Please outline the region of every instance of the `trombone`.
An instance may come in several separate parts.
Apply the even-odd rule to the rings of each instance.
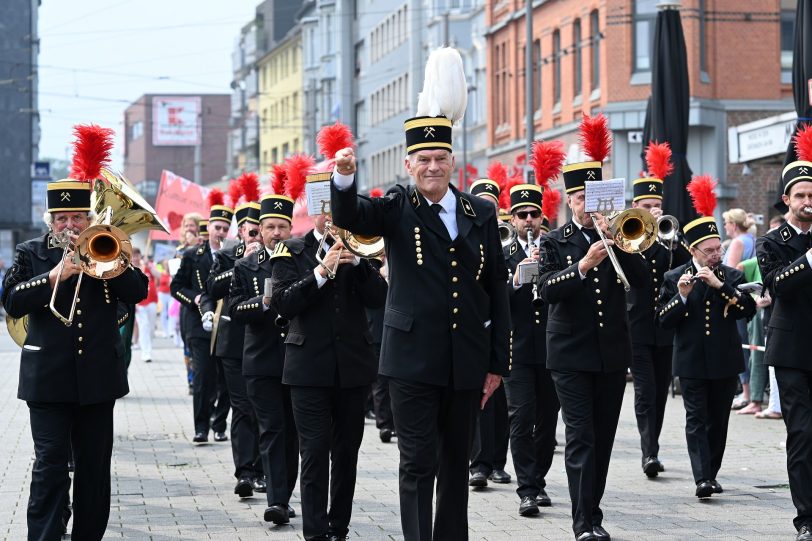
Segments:
[[[103,168],[101,174],[103,178],[95,181],[92,197],[96,202],[92,205],[98,216],[93,223],[79,235],[75,242],[71,242],[68,234],[52,235],[56,245],[63,248],[63,256],[59,265],[58,275],[49,304],[50,311],[67,326],[72,325],[79,293],[84,275],[97,279],[105,280],[117,277],[129,267],[132,254],[131,234],[142,230],[153,229],[168,232],[157,216],[156,212],[132,187],[127,179]],[[82,267],[79,275],[68,315],[64,315],[56,308],[56,299],[67,253],[72,248],[74,252],[74,262]]]
[[[649,248],[657,240],[657,224],[651,213],[643,209],[633,208],[618,212],[612,213],[606,217],[608,226],[608,231],[617,248],[627,253],[641,253]],[[594,226],[606,249],[614,269],[624,288],[628,292],[631,287],[612,247],[608,246],[606,237],[603,231],[599,226],[594,213],[590,213]]]

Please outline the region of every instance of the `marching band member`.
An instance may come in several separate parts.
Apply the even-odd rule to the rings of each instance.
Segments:
[[[399,479],[401,522],[405,541],[467,540],[468,466],[476,407],[483,408],[508,370],[509,311],[506,267],[499,239],[495,207],[480,198],[461,193],[450,185],[454,164],[451,140],[453,123],[462,118],[467,97],[462,61],[456,49],[440,48],[428,58],[426,83],[418,107],[418,116],[405,122],[407,148],[406,171],[415,180],[415,186],[395,186],[382,198],[371,200],[357,194],[356,163],[352,148],[338,152],[333,178],[331,201],[335,224],[361,235],[383,235],[387,241],[390,285],[385,316],[380,370],[388,379],[400,454]],[[437,97],[440,90],[447,96],[450,88],[457,89],[443,105]],[[437,481],[436,518],[432,526],[435,477]]]
[[[191,246],[184,251],[180,266],[170,285],[171,295],[181,303],[184,334],[184,340],[190,349],[194,371],[193,382],[193,412],[195,431],[193,442],[198,443],[208,442],[209,429],[215,428],[215,441],[226,441],[227,437],[224,432],[225,426],[213,426],[211,422],[212,406],[217,393],[218,379],[216,359],[211,355],[210,345],[211,337],[211,320],[207,318],[205,327],[200,306],[201,298],[205,290],[205,284],[213,263],[213,253],[219,250],[228,233],[234,210],[225,206],[222,192],[213,188],[209,194],[210,214],[207,230],[209,237],[198,246]]]
[[[116,400],[129,393],[122,340],[119,335],[118,301],[134,305],[147,297],[147,277],[131,266],[117,277],[107,280],[85,278],[76,293],[82,268],[74,259],[74,251],[57,246],[58,237],[66,235],[72,243],[91,224],[91,182],[101,178],[101,169],[107,165],[114,131],[91,125],[77,127],[74,159],[70,178],[48,184],[46,222],[50,233],[17,245],[13,265],[4,278],[2,300],[8,316],[18,318],[28,316],[28,331],[21,355],[18,397],[27,402],[35,454],[27,512],[29,540],[58,540],[66,529],[69,513],[65,513],[70,483],[68,464],[72,451],[74,463],[72,539],[101,540],[109,519],[111,479],[110,469],[113,446],[113,411]],[[67,326],[49,310],[49,302],[58,284],[55,305],[61,314],[69,314],[76,291],[74,321]]]
[[[206,282],[206,293],[202,296],[201,307],[204,320],[213,320],[219,302],[220,311],[213,353],[220,360],[231,407],[231,444],[237,482],[234,491],[240,498],[251,497],[254,491],[265,492],[265,487],[258,450],[256,421],[252,405],[248,398],[242,369],[245,326],[231,318],[229,311],[234,299],[228,294],[235,262],[260,250],[262,245],[259,241],[259,191],[258,178],[255,173],[245,173],[229,185],[229,195],[236,207],[234,215],[237,223],[238,244],[219,250],[213,254],[213,264]],[[242,196],[246,200],[242,204],[236,205]]]
[[[285,344],[283,383],[290,386],[292,407],[298,433],[301,458],[300,484],[302,507],[303,533],[306,540],[345,540],[349,530],[355,486],[358,453],[363,435],[366,398],[375,379],[378,362],[374,356],[366,320],[365,308],[378,308],[385,303],[386,283],[371,260],[359,258],[344,247],[343,242],[326,229],[327,213],[316,217],[315,226],[303,239],[292,239],[277,244],[271,258],[273,269],[272,305],[280,315],[290,321]],[[330,180],[330,173],[317,173],[306,176],[308,181]],[[289,168],[287,182],[298,183],[303,171],[294,174]],[[322,238],[324,242],[324,252],[317,255]],[[330,496],[330,508],[328,513],[328,492]]]
[[[643,287],[631,289],[628,294],[629,315],[633,352],[632,372],[635,394],[634,406],[642,453],[642,470],[648,478],[654,478],[665,469],[659,458],[659,439],[663,423],[671,376],[673,331],[656,326],[656,307],[665,275],[674,263],[668,248],[660,242],[655,242],[641,254],[649,271],[649,278]],[[663,214],[663,180],[672,173],[671,150],[667,143],[657,144],[652,142],[647,146],[646,153],[647,168],[650,176],[633,181],[633,195],[632,208],[646,209],[658,220]]]
[[[287,322],[282,320],[271,306],[265,287],[266,281],[271,279],[274,261],[270,257],[277,245],[290,238],[294,201],[284,194],[284,179],[278,166],[275,168],[274,193],[262,196],[258,215],[262,248],[236,260],[230,286],[230,313],[232,321],[245,325],[242,373],[247,394],[258,427],[259,449],[266,485],[267,507],[264,514],[265,521],[284,525],[296,514],[289,503],[297,478],[298,466],[298,438],[294,421],[290,397],[290,388],[282,383],[285,349],[284,341],[287,333]]]
[[[505,484],[511,482],[511,476],[505,470],[508,449],[509,433],[507,402],[504,386],[499,386],[483,410],[479,412],[476,422],[471,455],[469,486],[477,488],[487,486],[489,480],[495,483]],[[495,205],[497,212],[499,208],[500,190],[498,182],[493,179],[486,178],[475,181],[470,187],[470,193],[486,200]]]
[[[722,249],[718,227],[713,217],[716,200],[714,192],[715,180],[701,175],[692,179],[687,188],[701,217],[686,224],[682,230],[693,260],[666,273],[658,305],[658,323],[662,328],[674,330],[673,372],[680,380],[686,416],[686,440],[698,498],[706,498],[723,490],[717,479],[725,448],[729,417],[729,408],[736,389],[736,378],[744,366],[736,320],[753,317],[756,306],[751,295],[738,291],[737,286],[744,282],[742,272],[721,263]]]
[[[540,303],[537,284],[520,282],[520,265],[537,264],[542,236],[550,232],[546,214],[555,219],[561,195],[548,184],[560,173],[565,154],[561,142],[535,142],[531,159],[538,184],[520,184],[510,188],[511,222],[517,233],[517,240],[504,250],[508,267],[512,272],[510,279],[511,337],[511,360],[510,375],[505,381],[510,419],[510,446],[518,483],[517,492],[520,499],[519,512],[520,516],[533,516],[539,514],[539,507],[548,507],[552,503],[546,492],[546,476],[550,469],[555,448],[556,429],[560,405],[550,371],[547,367],[546,331],[549,307]]]
[[[804,333],[812,327],[812,238],[812,131],[807,126],[794,138],[799,160],[787,165],[783,170],[784,190],[782,200],[790,208],[787,223],[769,232],[757,241],[757,256],[765,286],[772,299],[772,314],[768,325],[765,362],[774,367],[783,417],[787,430],[787,466],[791,495],[797,514],[793,521],[797,532],[796,541],[812,541],[812,365],[809,360],[808,336]]]
[[[613,243],[610,239],[603,242],[594,228],[592,219],[585,212],[585,180],[602,180],[602,162],[609,152],[612,138],[602,114],[592,119],[585,115],[581,128],[584,151],[594,161],[565,165],[563,172],[567,203],[573,214],[571,221],[546,235],[542,242],[540,254],[540,271],[541,297],[549,307],[547,326],[547,366],[551,371],[566,427],[565,462],[572,505],[573,530],[578,541],[610,539],[609,533],[602,527],[603,515],[600,504],[604,492],[610,459],[624,393],[626,371],[632,357],[624,287],[607,257]],[[642,287],[649,278],[642,258],[616,249],[616,256],[632,287]],[[605,220],[599,218],[598,225],[606,229]]]

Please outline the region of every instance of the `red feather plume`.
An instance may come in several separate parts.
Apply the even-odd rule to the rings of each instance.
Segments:
[[[239,180],[232,179],[229,184],[228,188],[228,192],[227,196],[230,201],[230,205],[232,208],[236,206],[240,200],[243,193]]]
[[[579,137],[579,141],[586,155],[592,160],[602,162],[607,158],[611,150],[612,136],[608,126],[607,118],[603,114],[599,114],[593,117],[585,114],[581,123]]]
[[[381,197],[385,194],[381,188],[374,188],[370,190],[369,195],[369,196],[374,198],[377,197]]]
[[[207,197],[208,204],[210,208],[216,205],[224,205],[224,193],[220,189],[216,188],[212,188],[209,193]]]
[[[703,216],[712,216],[716,207],[717,200],[716,195],[714,190],[717,184],[716,180],[710,175],[699,175],[693,177],[691,181],[687,184],[687,189],[693,202],[693,206],[698,213]]]
[[[805,161],[812,161],[812,126],[804,124],[793,137],[793,141],[798,159]]]
[[[88,181],[99,178],[101,169],[109,165],[110,155],[113,145],[114,131],[108,128],[104,128],[94,124],[88,125],[78,125],[74,127],[74,153],[69,177],[77,180]]]
[[[247,202],[258,202],[260,197],[259,178],[256,172],[246,172],[239,177],[237,181],[239,184],[242,194],[244,195]]]
[[[500,192],[504,192],[504,188],[507,182],[508,176],[508,172],[506,167],[500,162],[494,161],[489,164],[486,172],[487,178],[496,182],[499,186]]]
[[[542,213],[551,223],[556,221],[559,210],[562,197],[561,193],[556,189],[548,187],[543,191],[542,204]]]
[[[510,193],[510,189],[515,186],[524,182],[520,175],[516,175],[509,178],[506,181],[504,189],[500,191],[499,203],[499,207],[506,210],[509,210],[511,206]]]
[[[672,151],[668,142],[661,143],[650,142],[646,149],[645,158],[649,175],[661,180],[665,180],[674,170],[674,166],[671,160],[672,156]]]
[[[333,160],[337,152],[342,149],[354,146],[353,141],[353,135],[350,129],[347,125],[337,121],[336,124],[325,126],[318,132],[316,140],[320,152],[326,160]]]
[[[287,159],[284,164],[285,171],[286,175],[285,186],[286,195],[295,201],[302,195],[306,181],[306,177],[311,171],[315,164],[314,160],[311,156],[304,154],[295,154]]]
[[[566,155],[562,142],[558,141],[537,141],[533,143],[532,152],[530,163],[534,170],[537,184],[545,187],[560,174]]]
[[[284,164],[274,164],[272,167],[271,187],[274,194],[280,195],[284,194],[286,179],[286,170]]]

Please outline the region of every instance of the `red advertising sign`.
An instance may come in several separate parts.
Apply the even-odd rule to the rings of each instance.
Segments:
[[[170,230],[170,236],[161,231],[150,231],[150,240],[166,240],[179,241],[183,215],[189,212],[197,212],[204,216],[208,215],[208,205],[206,200],[210,189],[194,183],[169,171],[162,171],[160,184],[156,198],[155,209],[159,217]]]

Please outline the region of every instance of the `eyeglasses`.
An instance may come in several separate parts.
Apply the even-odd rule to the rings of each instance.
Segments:
[[[248,232],[248,236],[252,238],[257,236],[259,233],[259,231],[257,230],[249,230]]]
[[[530,218],[536,219],[541,216],[541,211],[537,210],[531,211],[519,211],[514,213],[518,218],[522,220],[526,220],[529,214]]]
[[[695,248],[706,256],[709,256],[719,254],[723,254],[724,252],[724,247],[720,246],[720,247],[712,250],[704,249],[702,249],[698,247]]]
[[[210,229],[212,229],[219,232],[227,232],[229,228],[225,226],[220,226],[214,225],[216,226],[210,226]]]

